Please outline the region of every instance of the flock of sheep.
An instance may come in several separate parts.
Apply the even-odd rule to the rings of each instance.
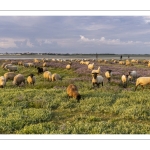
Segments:
[[[13,85],[21,86],[26,84],[25,83],[34,85],[36,81],[36,78],[34,74],[32,72],[26,79],[25,76],[22,74],[16,74],[16,73],[18,70],[18,65],[25,67],[33,67],[37,68],[37,73],[38,75],[42,74],[44,79],[44,80],[53,81],[62,80],[61,76],[60,75],[56,73],[53,74],[46,68],[49,67],[49,60],[43,59],[42,62],[42,66],[39,66],[39,62],[40,64],[41,60],[36,59],[35,58],[33,62],[16,61],[12,61],[9,63],[6,62],[1,65],[2,68],[8,71],[2,76],[0,76],[0,87],[4,88],[8,80],[12,80]],[[91,62],[87,60],[69,60],[67,66],[66,64],[66,69],[71,69],[72,67],[72,62],[75,61],[79,62],[82,65],[87,65],[87,69],[90,70],[91,70],[91,74],[92,78],[91,77],[93,87],[95,86],[99,87],[100,83],[103,87],[104,79],[104,75],[103,77],[101,73],[101,69],[100,64],[97,69],[95,69],[94,62],[93,63],[89,63]],[[143,88],[144,85],[150,84],[150,77],[138,77],[137,71],[136,70],[132,70],[126,74],[122,74],[122,76],[120,77],[123,87],[127,87],[127,85],[128,81],[133,80],[131,81],[136,81],[135,87],[135,91],[140,84]],[[74,84],[69,84],[67,88],[67,96],[75,98],[79,102],[81,98],[81,95],[79,94],[77,86]],[[130,60],[122,61],[124,60],[112,60],[113,63],[117,63],[119,64],[128,66],[129,65],[133,66],[133,63],[138,63],[136,59],[134,62]],[[112,72],[113,71],[109,69],[104,73],[105,77],[108,81],[109,82],[111,82]],[[107,60],[103,60],[104,63],[106,63],[109,61]],[[146,62],[149,66],[150,64],[149,62]],[[53,61],[59,61],[57,60],[50,60]],[[98,60],[98,62],[101,62],[101,60]]]

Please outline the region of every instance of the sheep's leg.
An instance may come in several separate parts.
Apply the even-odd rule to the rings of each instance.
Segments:
[[[99,88],[99,83],[97,83],[97,87]]]
[[[102,85],[103,87],[103,83],[102,81]]]

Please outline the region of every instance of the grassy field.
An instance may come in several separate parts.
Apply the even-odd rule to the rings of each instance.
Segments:
[[[127,72],[130,70],[137,70],[139,76],[149,76],[150,74],[149,68],[144,64],[136,64],[133,66],[128,66],[116,64],[95,62],[95,68],[101,66],[102,73],[104,77],[104,73],[108,68],[111,68],[113,72],[111,83],[108,83],[105,77],[104,78],[104,87],[92,88],[91,78],[91,71],[87,69],[87,65],[82,65],[77,62],[73,62],[71,71],[64,68],[68,62],[55,62],[55,64],[50,63],[48,70],[54,73],[59,73],[62,77],[62,81],[48,82],[50,81],[44,81],[43,75],[37,75],[37,68],[24,68],[23,66],[19,66],[19,73],[23,74],[26,78],[32,71],[36,77],[36,83],[34,86],[26,84],[24,87],[17,87],[12,85],[12,81],[8,81],[5,87],[0,89],[0,133],[3,134],[150,134],[150,97],[149,86],[146,86],[144,90],[140,87],[138,87],[136,93],[134,90],[135,86],[135,82],[130,82],[126,88],[123,88],[120,78],[122,74]],[[76,84],[79,89],[79,93],[83,96],[79,104],[74,98],[68,99],[66,92],[66,87],[71,83]],[[1,76],[7,71],[1,68],[0,69]]]

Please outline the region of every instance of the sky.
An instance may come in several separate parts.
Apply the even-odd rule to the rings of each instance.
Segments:
[[[91,15],[83,16],[57,16],[0,16],[0,53],[22,53],[26,52],[37,53],[67,53],[71,54],[78,53],[87,54],[96,53],[101,54],[105,53],[116,54],[150,54],[150,16],[89,16]]]

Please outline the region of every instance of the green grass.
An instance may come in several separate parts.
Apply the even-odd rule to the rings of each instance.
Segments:
[[[73,69],[71,70],[67,70],[63,68],[48,68],[53,73],[58,73],[63,76],[63,80],[54,82],[44,81],[42,74],[38,76],[36,68],[27,68],[19,67],[19,73],[24,74],[26,78],[30,72],[34,73],[36,76],[36,83],[34,86],[30,85],[25,85],[25,87],[17,87],[12,85],[12,81],[8,81],[6,85],[3,89],[0,89],[0,133],[3,134],[150,134],[150,95],[149,88],[146,88],[143,90],[139,87],[135,93],[134,88],[134,84],[130,83],[127,88],[123,88],[115,82],[109,83],[105,82],[104,86],[99,88],[92,88],[92,85],[90,81],[82,81],[78,80],[74,82],[79,88],[79,92],[83,98],[78,104],[74,98],[68,99],[66,92],[66,87],[72,82],[71,78],[80,78]],[[1,75],[2,75],[6,72],[0,67]],[[120,78],[118,76],[118,81]]]

